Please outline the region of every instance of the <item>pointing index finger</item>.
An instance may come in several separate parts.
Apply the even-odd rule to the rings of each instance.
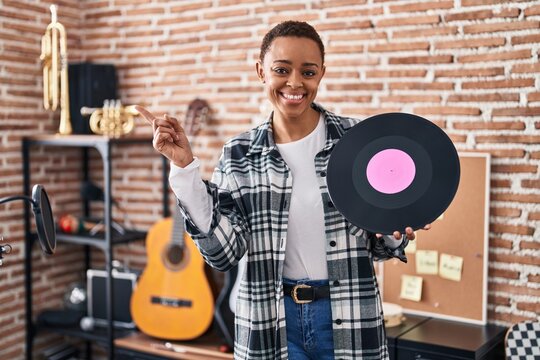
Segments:
[[[135,108],[149,123],[153,125],[153,124],[156,119],[156,118],[153,114],[143,107],[139,105],[136,105]]]

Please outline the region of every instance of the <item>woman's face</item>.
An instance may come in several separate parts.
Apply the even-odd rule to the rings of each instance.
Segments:
[[[307,113],[310,108],[310,104],[315,100],[319,84],[325,72],[325,68],[322,62],[322,55],[316,42],[308,38],[287,36],[274,39],[265,55],[262,64],[259,60],[256,67],[259,79],[265,84],[265,92],[273,107],[274,111],[284,119],[296,119]]]

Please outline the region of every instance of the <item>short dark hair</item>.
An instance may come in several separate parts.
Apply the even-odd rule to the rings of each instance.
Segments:
[[[259,58],[262,62],[273,41],[278,37],[285,37],[290,36],[294,37],[307,38],[315,41],[319,48],[321,53],[322,61],[324,64],[324,56],[325,54],[324,45],[317,31],[309,24],[305,22],[288,20],[280,23],[270,30],[264,37],[261,45]]]

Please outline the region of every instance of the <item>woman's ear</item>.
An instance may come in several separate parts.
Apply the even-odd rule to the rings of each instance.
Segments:
[[[265,78],[263,66],[261,61],[259,59],[256,64],[256,69],[257,75],[259,79],[262,83],[265,83]]]

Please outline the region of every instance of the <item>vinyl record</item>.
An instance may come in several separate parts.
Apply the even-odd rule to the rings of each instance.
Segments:
[[[437,219],[449,206],[457,191],[460,175],[460,167],[458,154],[452,142],[442,129],[431,122],[419,116],[403,113],[389,113],[374,116],[362,121],[351,128],[336,145],[329,159],[327,181],[330,196],[337,210],[352,224],[374,233],[391,234],[396,230],[402,232],[409,226],[416,230]]]

